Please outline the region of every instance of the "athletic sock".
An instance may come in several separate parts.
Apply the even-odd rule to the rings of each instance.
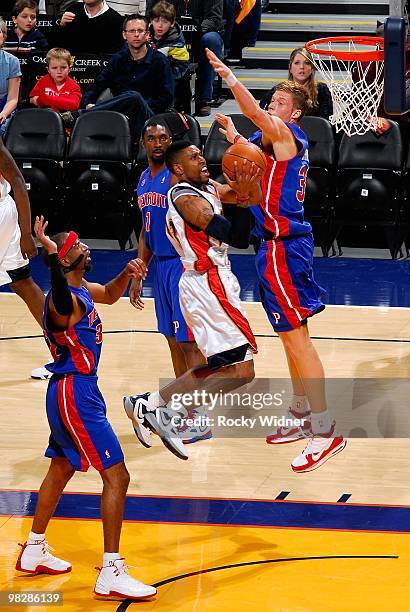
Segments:
[[[45,534],[38,534],[31,531],[30,532],[27,539],[27,544],[33,544],[44,541],[45,539]]]
[[[332,424],[328,410],[319,413],[311,412],[311,420],[312,430],[313,434],[322,435],[329,434],[332,428]]]
[[[112,562],[121,558],[119,553],[118,552],[114,553],[108,553],[104,552],[103,557],[103,566],[105,567],[109,566],[111,560]]]

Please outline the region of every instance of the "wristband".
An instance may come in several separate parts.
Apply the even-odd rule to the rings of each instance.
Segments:
[[[237,144],[237,143],[242,137],[242,135],[238,133],[234,138],[233,143],[233,144]]]
[[[230,73],[225,79],[226,82],[229,87],[233,87],[238,81],[238,80],[231,71]]]
[[[245,202],[249,200],[250,199],[249,195],[241,195],[237,193],[236,194],[236,200],[239,202]]]

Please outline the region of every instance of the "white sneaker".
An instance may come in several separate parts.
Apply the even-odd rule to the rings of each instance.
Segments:
[[[332,428],[327,436],[322,436],[316,435],[310,439],[304,449],[291,463],[292,470],[297,473],[303,473],[315,470],[332,457],[339,453],[345,448],[347,441],[341,435],[334,432],[335,426],[333,422]]]
[[[144,447],[149,448],[152,446],[152,435],[150,430],[144,423],[144,415],[142,410],[144,403],[144,401],[148,399],[149,393],[147,393],[141,396],[123,396],[123,405],[127,415],[132,421],[135,434]],[[149,402],[145,402],[146,405]]]
[[[153,596],[157,593],[157,589],[153,586],[147,585],[131,577],[127,572],[127,567],[124,563],[124,559],[120,559],[109,562],[109,565],[96,569],[101,569],[94,588],[94,592],[98,597],[107,598],[116,598],[140,600],[149,598]]]
[[[40,367],[32,370],[31,374],[31,378],[35,379],[46,380],[50,379],[52,375],[52,373],[44,367]]]
[[[285,416],[288,424],[285,426],[278,426],[271,434],[266,437],[266,442],[269,444],[282,444],[294,442],[303,439],[305,439],[311,436],[311,428],[310,411],[304,414],[298,413],[290,407],[289,408]],[[296,424],[297,422],[302,424]]]
[[[41,541],[37,541],[33,544],[28,544],[27,541],[24,545],[18,544],[23,547],[16,563],[16,570],[29,573],[61,574],[70,572],[72,568],[71,564],[51,554],[50,550],[54,550],[48,544],[45,539]]]
[[[189,456],[178,433],[177,427],[173,425],[173,418],[178,413],[167,406],[155,406],[151,392],[139,395],[131,396],[125,396],[123,399],[124,408],[128,416],[133,422],[134,430],[139,440],[144,446],[149,447],[152,445],[151,437],[147,434],[147,429],[156,434],[160,437],[164,445],[176,456],[181,459],[186,460]]]

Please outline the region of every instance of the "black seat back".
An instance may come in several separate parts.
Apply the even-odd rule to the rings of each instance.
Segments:
[[[5,138],[5,145],[15,159],[49,159],[60,161],[64,159],[66,144],[66,136],[63,123],[59,114],[50,109],[30,109],[21,110],[14,114],[10,121]]]
[[[130,132],[128,120],[123,114],[113,111],[97,110],[90,112],[86,112],[80,115],[74,126],[70,139],[68,155],[67,157],[68,161],[93,160],[123,162],[127,163],[131,161],[132,154]]]

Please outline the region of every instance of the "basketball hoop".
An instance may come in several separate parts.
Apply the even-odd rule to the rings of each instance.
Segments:
[[[333,114],[330,118],[330,122],[335,126],[337,132],[344,131],[348,136],[364,134],[371,129],[376,130],[378,125],[377,112],[383,92],[384,70],[384,39],[379,37],[365,36],[359,36],[353,37],[345,36],[318,39],[307,42],[305,48],[311,55],[315,68],[320,71],[331,93],[333,104]]]

